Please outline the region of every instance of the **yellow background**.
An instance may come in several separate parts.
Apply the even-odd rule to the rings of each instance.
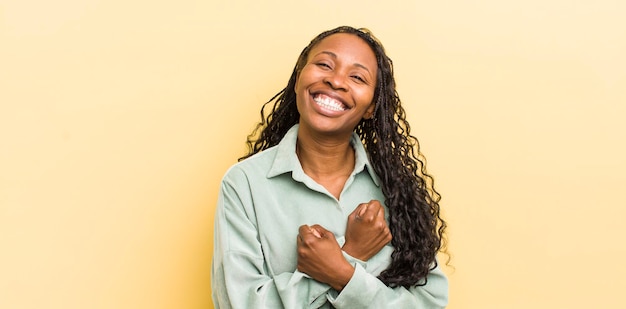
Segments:
[[[381,39],[395,63],[398,89],[436,180],[450,228],[450,308],[626,308],[623,291],[626,286],[626,124],[626,2],[616,0],[582,1],[551,0],[507,1],[294,1],[0,0],[0,308],[210,308],[210,270],[213,214],[220,178],[243,152],[245,138],[259,117],[259,106],[285,85],[300,50],[319,32],[343,24],[368,27]]]

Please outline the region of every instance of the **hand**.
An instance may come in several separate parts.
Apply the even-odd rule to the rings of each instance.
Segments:
[[[299,229],[299,233],[297,237],[297,250],[298,256],[297,267],[298,271],[305,273],[318,281],[328,284],[336,290],[341,291],[349,281],[354,272],[354,268],[344,257],[333,233],[318,225],[311,226],[303,225]]]
[[[349,215],[346,229],[345,242],[342,249],[350,255],[363,261],[367,261],[376,254],[388,243],[392,240],[392,236],[385,219],[384,209],[378,200],[373,200],[368,203],[362,203]]]

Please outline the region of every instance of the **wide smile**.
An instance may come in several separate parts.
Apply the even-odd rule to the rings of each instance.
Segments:
[[[340,101],[336,99],[324,94],[319,93],[313,95],[313,100],[317,105],[323,109],[330,111],[339,112],[349,109],[350,108]]]

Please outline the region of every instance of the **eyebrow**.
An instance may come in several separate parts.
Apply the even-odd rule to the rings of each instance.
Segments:
[[[338,56],[334,53],[330,51],[321,51],[321,52],[315,55],[316,56],[320,54],[326,54],[336,59],[337,57]],[[357,67],[363,68],[364,69],[370,74],[371,74],[370,70],[365,66],[359,63],[354,63],[353,65]]]

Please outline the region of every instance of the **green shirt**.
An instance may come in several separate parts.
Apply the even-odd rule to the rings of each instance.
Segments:
[[[348,215],[361,203],[366,203],[373,199],[385,202],[378,180],[358,135],[353,134],[351,142],[355,152],[355,169],[346,182],[339,200],[303,172],[295,151],[298,128],[295,124],[277,146],[268,149],[232,166],[223,177],[215,218],[214,249],[212,273],[212,294],[215,308],[259,309],[264,308],[397,308],[444,308],[447,303],[448,286],[446,277],[437,266],[428,276],[427,284],[406,289],[402,287],[390,288],[375,277],[388,266],[393,247],[389,244],[368,261],[361,261],[344,253],[345,258],[356,268],[353,276],[340,294],[328,285],[317,281],[296,270],[297,259],[296,242],[299,226],[318,224],[334,233],[340,246],[344,244]]]

